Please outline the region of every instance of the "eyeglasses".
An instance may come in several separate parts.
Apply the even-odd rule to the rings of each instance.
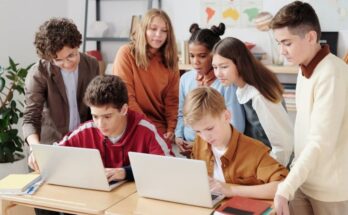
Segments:
[[[65,61],[71,63],[75,61],[76,61],[77,57],[79,53],[77,50],[76,52],[74,52],[68,55],[66,58],[62,59],[53,59],[54,64],[58,66],[62,66],[65,62]]]

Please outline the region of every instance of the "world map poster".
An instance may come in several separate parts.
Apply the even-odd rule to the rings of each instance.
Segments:
[[[254,26],[253,21],[259,12],[261,12],[263,7],[262,0],[201,0],[201,24],[206,27],[209,27],[213,25],[217,25],[222,21],[227,27],[231,27],[246,28]]]

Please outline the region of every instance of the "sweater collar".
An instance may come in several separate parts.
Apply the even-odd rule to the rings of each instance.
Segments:
[[[244,104],[248,102],[250,100],[256,96],[260,94],[260,93],[255,87],[248,84],[246,84],[241,88],[237,87],[236,93],[237,99],[240,104]]]
[[[210,86],[216,79],[216,77],[212,69],[211,71],[210,71],[205,75],[201,75],[197,73],[196,79],[198,87],[199,86]]]
[[[329,54],[330,52],[329,46],[325,44],[322,47],[311,61],[307,66],[301,64],[300,67],[301,67],[302,75],[306,77],[308,79],[311,77],[314,71],[314,70],[321,60]]]

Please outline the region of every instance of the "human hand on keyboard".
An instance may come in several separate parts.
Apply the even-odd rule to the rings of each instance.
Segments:
[[[232,189],[232,185],[222,182],[211,177],[209,177],[209,181],[211,192],[216,193],[220,193],[226,196],[227,197],[232,197],[233,195]]]
[[[126,173],[124,168],[105,168],[105,173],[109,183],[111,181],[116,181],[123,180],[125,179]]]

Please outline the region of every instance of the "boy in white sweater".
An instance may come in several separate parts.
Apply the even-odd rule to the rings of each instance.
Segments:
[[[281,54],[285,56],[290,63],[301,66],[297,78],[296,101],[297,115],[295,125],[295,158],[290,172],[284,182],[279,185],[274,199],[277,215],[298,214],[304,215],[309,214],[326,214],[335,215],[348,213],[348,120],[348,67],[342,60],[330,53],[329,47],[325,45],[321,46],[319,42],[321,31],[317,15],[313,8],[307,3],[296,1],[282,8],[275,16],[271,24],[276,39],[280,46]]]

